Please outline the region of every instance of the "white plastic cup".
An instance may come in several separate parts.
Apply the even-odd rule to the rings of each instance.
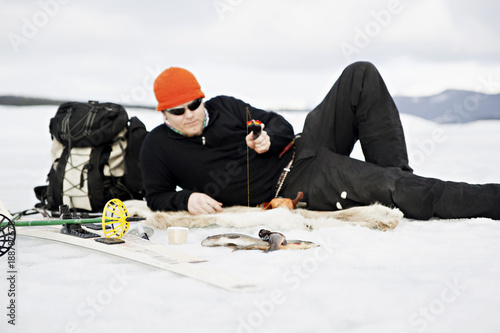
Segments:
[[[169,227],[167,230],[169,244],[176,245],[184,244],[188,241],[187,240],[189,229],[185,227]]]

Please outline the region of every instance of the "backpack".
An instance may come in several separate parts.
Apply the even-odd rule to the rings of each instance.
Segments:
[[[90,212],[101,212],[108,201],[114,198],[122,200],[137,199],[143,199],[142,178],[139,162],[139,155],[142,142],[147,133],[145,126],[137,117],[129,118],[125,108],[119,104],[90,101],[88,103],[68,102],[60,105],[55,116],[51,119],[49,128],[52,138],[51,154],[52,158],[52,165],[48,174],[48,185],[35,187],[35,193],[40,202],[37,207],[53,211],[57,211],[60,205],[68,205],[71,210]]]

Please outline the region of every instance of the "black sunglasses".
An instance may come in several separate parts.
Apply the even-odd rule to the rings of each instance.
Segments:
[[[168,109],[164,110],[171,114],[176,115],[183,115],[185,112],[186,108],[190,110],[190,111],[194,111],[198,109],[202,102],[202,99],[204,98],[198,98],[191,103],[184,107],[176,108],[172,109]]]

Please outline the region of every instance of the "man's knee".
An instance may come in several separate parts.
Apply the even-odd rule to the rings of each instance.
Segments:
[[[364,61],[360,61],[351,64],[345,68],[341,76],[341,80],[348,80],[348,84],[355,94],[351,95],[357,99],[359,95],[368,82],[366,81],[376,81],[380,80],[380,75],[375,65],[370,62]],[[355,100],[353,100],[353,105],[356,105]]]
[[[350,70],[375,71],[379,72],[378,71],[374,64],[370,62],[366,61],[359,61],[351,64],[346,67],[346,70]]]

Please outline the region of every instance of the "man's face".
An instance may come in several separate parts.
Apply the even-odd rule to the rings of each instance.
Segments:
[[[190,101],[180,105],[173,108],[162,111],[165,118],[172,127],[186,136],[189,137],[197,136],[202,134],[205,117],[205,109],[203,101],[193,112],[187,106],[195,101]],[[178,109],[183,107],[184,113],[180,115],[176,115],[169,112],[167,110]]]

